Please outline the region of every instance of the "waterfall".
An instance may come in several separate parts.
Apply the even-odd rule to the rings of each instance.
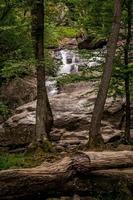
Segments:
[[[76,62],[76,55],[73,51],[67,50],[61,50],[60,52],[61,56],[62,64],[59,70],[58,75],[65,74],[75,73],[78,72],[78,64]]]
[[[61,74],[66,74],[77,73],[78,71],[78,57],[73,51],[69,50],[63,50],[59,51],[57,56],[60,61],[61,59],[61,63],[62,63],[57,74],[59,75],[57,76],[63,75]],[[47,91],[49,96],[50,96],[54,95],[58,93],[58,90],[56,86],[56,81],[51,77],[50,79],[50,76],[46,82]]]
[[[88,58],[82,58],[79,53],[78,51],[65,49],[58,51],[54,55],[57,60],[61,61],[61,64],[59,70],[57,74],[57,76],[62,76],[60,75],[67,74],[78,73],[82,68],[86,67],[90,68],[91,67],[95,67],[100,65],[104,62],[104,58],[103,56],[106,52],[106,48],[104,47],[103,49],[99,49],[92,52],[91,56]],[[58,93],[58,90],[56,86],[56,81],[51,77],[50,76],[46,82],[46,85],[48,93],[50,96]]]
[[[102,49],[101,49],[93,51],[91,56],[87,58],[82,58],[79,53],[78,51],[70,50],[62,50],[59,52],[60,56],[60,59],[62,63],[59,70],[58,75],[64,74],[68,74],[75,73],[79,72],[81,67],[83,68],[86,67],[90,68],[91,67],[95,67],[100,65],[104,62],[103,53],[104,55],[106,50],[105,47]]]

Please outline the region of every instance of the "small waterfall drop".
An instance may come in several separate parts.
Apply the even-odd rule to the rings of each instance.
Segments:
[[[47,91],[49,96],[52,96],[58,93],[58,92],[56,84],[56,80],[50,79],[46,81],[46,85]]]
[[[60,52],[61,56],[62,64],[60,67],[58,74],[58,75],[65,74],[75,73],[78,72],[78,64],[76,62],[76,54],[73,52],[69,50],[61,50]]]

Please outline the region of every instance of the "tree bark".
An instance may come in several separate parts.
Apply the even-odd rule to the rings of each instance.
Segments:
[[[112,177],[113,181],[116,175],[118,182],[121,181],[121,177],[124,175],[133,188],[133,168],[127,169],[125,176],[123,171],[115,170],[110,171],[114,168],[118,168],[133,167],[133,151],[121,151],[119,152],[81,152],[76,155],[72,157],[65,157],[61,160],[57,161],[53,163],[48,163],[44,162],[41,166],[35,168],[21,169],[13,169],[2,171],[0,173],[0,199],[2,200],[11,199],[15,200],[16,199],[25,199],[29,196],[39,195],[41,192],[43,195],[43,200],[47,197],[52,196],[68,194],[78,192],[82,194],[96,189],[95,186],[97,184],[99,184],[99,178],[96,178],[96,174],[102,173],[101,179],[107,176]],[[95,178],[95,184],[92,189],[92,184]],[[115,176],[112,175],[113,172],[115,172]],[[110,169],[108,173],[106,169]],[[130,175],[130,180],[129,178],[128,174]],[[101,181],[100,185],[103,183]],[[93,177],[93,173],[95,174]],[[105,191],[105,184],[104,189]]]
[[[52,111],[49,100],[47,92],[46,91],[46,96],[47,106],[46,121],[46,128],[47,138],[50,139],[51,139],[50,136],[50,134],[49,134],[53,126],[54,121]]]
[[[89,136],[90,134],[89,146],[98,146],[104,143],[101,135],[100,132],[101,121],[103,113],[105,103],[108,91],[110,81],[112,73],[113,63],[114,58],[116,49],[119,32],[120,26],[121,8],[121,0],[115,0],[114,11],[114,15],[113,20],[112,29],[107,45],[107,53],[105,65],[103,70],[103,74],[101,80],[100,87],[99,85],[99,90],[95,104],[94,109],[92,116],[91,122]]]
[[[34,0],[33,3],[31,11],[32,21],[32,36],[33,40],[35,57],[36,61],[37,77],[37,99],[36,118],[36,136],[35,140],[41,142],[48,139],[48,134],[50,131],[51,127],[53,124],[53,118],[52,113],[49,102],[46,89],[45,82],[45,73],[44,54],[44,0]]]
[[[127,33],[126,44],[124,50],[124,59],[126,72],[125,77],[125,86],[126,102],[126,115],[125,132],[125,137],[128,142],[130,139],[130,127],[131,121],[130,117],[131,113],[130,106],[130,75],[128,71],[129,58],[129,54],[131,38],[131,16],[132,18],[131,13],[132,15],[131,6],[131,0],[128,0],[127,3],[127,24],[128,28],[127,29]]]

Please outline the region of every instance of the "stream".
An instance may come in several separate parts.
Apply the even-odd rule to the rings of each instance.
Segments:
[[[65,74],[73,74],[78,73],[84,68],[90,68],[99,66],[105,61],[104,56],[106,52],[106,47],[101,48],[103,49],[98,49],[94,51],[91,52],[91,54],[84,53],[80,54],[78,50],[71,50],[65,49],[54,52],[54,59],[60,63],[59,69],[57,73],[57,76],[62,76]],[[56,95],[58,92],[57,86],[56,88],[57,83],[54,77],[49,77],[46,82],[46,85],[49,96]]]

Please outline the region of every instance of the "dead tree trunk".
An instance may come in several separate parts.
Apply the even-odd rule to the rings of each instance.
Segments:
[[[61,160],[57,161],[53,163],[44,163],[40,166],[35,168],[21,169],[13,169],[2,171],[0,171],[0,200],[16,200],[27,199],[28,196],[32,196],[42,194],[44,199],[50,196],[63,195],[67,194],[80,193],[92,192],[94,189],[96,192],[96,185],[99,185],[101,187],[101,191],[106,189],[105,184],[101,185],[103,181],[98,180],[104,180],[105,177],[105,182],[108,180],[111,185],[111,189],[114,182],[115,178],[117,178],[119,184],[123,176],[124,176],[128,184],[133,187],[133,168],[123,170],[118,170],[118,168],[133,167],[133,151],[121,151],[119,152],[83,152],[78,154],[73,157],[65,157]],[[117,167],[117,170],[110,170]],[[101,176],[101,179],[98,178]],[[108,173],[108,169],[110,169]]]
[[[35,140],[41,142],[44,140],[46,140],[48,137],[47,133],[48,134],[53,124],[53,118],[52,113],[48,99],[45,83],[45,73],[44,54],[44,0],[34,0],[32,6],[31,12],[32,18],[32,35],[34,47],[35,56],[36,60],[37,78],[37,99],[36,118],[36,136]]]
[[[121,0],[115,0],[114,11],[114,15],[113,19],[112,30],[110,35],[109,40],[107,44],[107,51],[106,62],[104,68],[102,77],[101,82],[99,88],[99,90],[95,104],[93,113],[91,121],[89,136],[90,136],[89,142],[89,146],[98,146],[104,143],[101,135],[100,132],[101,121],[103,113],[105,103],[108,91],[110,81],[112,73],[113,63],[114,58],[115,54],[118,37],[119,33],[120,25],[121,7]]]

